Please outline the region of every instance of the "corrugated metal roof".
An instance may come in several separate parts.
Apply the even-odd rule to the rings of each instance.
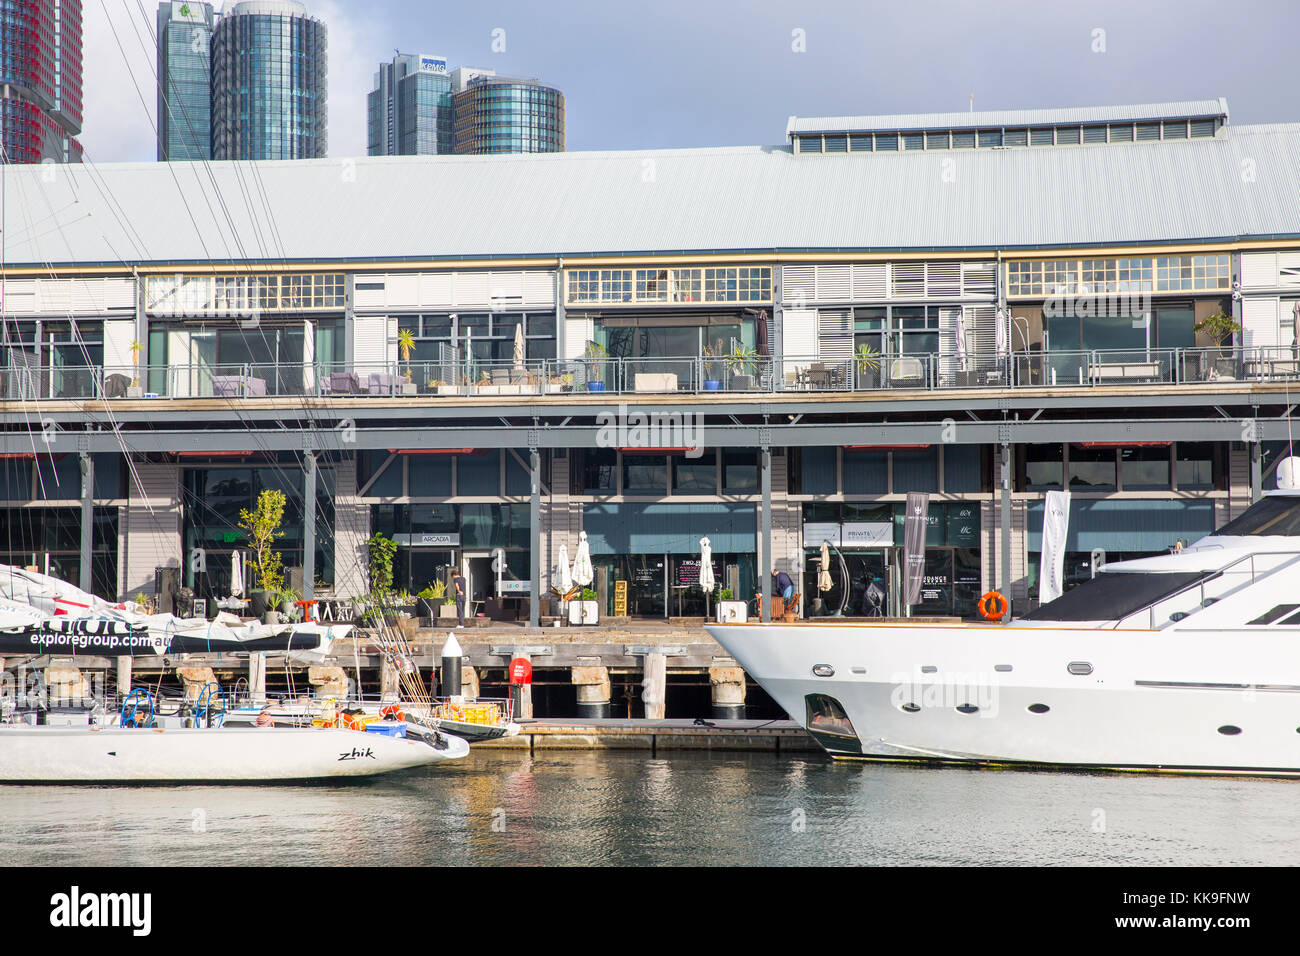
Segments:
[[[797,155],[782,147],[485,156],[383,157],[349,160],[6,167],[5,258],[10,265],[203,262],[217,260],[332,262],[336,261],[762,250],[941,250],[1100,245],[1254,237],[1300,237],[1300,124],[1227,127],[1218,138],[1094,148]]]
[[[787,126],[787,136],[795,133],[936,130],[1058,125],[1215,117],[1228,118],[1227,100],[1220,98],[1155,104],[1018,110],[880,115],[825,117],[790,117]]]

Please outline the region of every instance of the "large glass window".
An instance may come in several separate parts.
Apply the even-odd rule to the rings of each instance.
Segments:
[[[709,451],[694,459],[681,455],[674,455],[670,458],[673,468],[673,493],[678,494],[712,495],[717,493],[716,457],[714,451]]]
[[[609,448],[585,449],[581,453],[582,466],[581,471],[581,493],[587,495],[603,495],[614,494],[617,489],[617,451]]]
[[[1035,444],[1025,446],[1025,477],[1028,490],[1042,490],[1061,489],[1064,471],[1064,445],[1057,443],[1039,445]]]
[[[1116,450],[1112,448],[1089,448],[1079,445],[1071,445],[1069,457],[1069,483],[1071,490],[1113,490],[1116,486]]]
[[[667,494],[668,488],[667,456],[635,455],[624,454],[623,459],[623,493],[631,495],[660,495]]]
[[[1213,489],[1214,485],[1214,469],[1215,447],[1212,443],[1179,442],[1175,446],[1175,474],[1179,490]]]
[[[1170,445],[1159,445],[1148,447],[1132,447],[1120,449],[1120,472],[1124,490],[1143,490],[1166,489],[1170,487]]]

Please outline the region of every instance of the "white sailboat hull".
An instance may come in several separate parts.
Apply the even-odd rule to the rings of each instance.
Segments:
[[[960,625],[807,625],[712,626],[707,629],[793,718],[800,721],[835,756],[894,760],[1300,776],[1300,658],[1295,627],[1279,633]],[[814,718],[819,697],[830,697],[842,707],[851,728]]]
[[[54,783],[239,782],[309,780],[368,776],[429,765],[466,756],[470,746],[456,737],[444,737],[446,748],[439,750],[420,740],[393,738],[379,734],[316,728],[239,728],[151,729],[24,727],[0,727],[0,783]]]

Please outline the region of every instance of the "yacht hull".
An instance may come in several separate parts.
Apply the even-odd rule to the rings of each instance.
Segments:
[[[708,630],[764,688],[835,757],[893,761],[1262,775],[1300,775],[1300,656],[1295,651],[1296,634],[1276,635],[1018,626],[805,624],[783,625],[710,626]]]
[[[297,781],[370,776],[429,765],[468,755],[469,745],[459,738],[444,737],[446,746],[439,750],[421,740],[393,738],[378,734],[341,730],[278,728],[146,729],[29,727],[0,727],[0,783],[172,783]]]

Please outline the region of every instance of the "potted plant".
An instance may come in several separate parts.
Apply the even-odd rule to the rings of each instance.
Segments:
[[[1215,343],[1217,354],[1214,359],[1213,371],[1214,377],[1236,378],[1235,362],[1231,356],[1225,356],[1222,351],[1234,335],[1242,330],[1242,326],[1220,309],[1220,310],[1204,318],[1193,326],[1193,332],[1207,336]]]
[[[397,346],[407,367],[404,373],[405,382],[402,387],[402,394],[416,394],[416,388],[412,380],[412,373],[410,367],[410,356],[416,344],[413,334],[410,329],[399,329],[397,336]]]
[[[285,535],[280,529],[287,499],[283,491],[268,489],[259,494],[254,510],[241,509],[238,527],[245,532],[248,544],[253,553],[249,560],[249,567],[253,572],[259,588],[249,590],[252,616],[259,617],[269,614],[274,594],[284,591],[284,575],[281,555],[272,548],[276,540]]]
[[[417,594],[426,617],[432,621],[440,617],[440,609],[446,596],[447,587],[445,582],[441,580],[434,580]]]
[[[599,619],[598,598],[597,593],[589,587],[582,588],[578,601],[569,602],[569,620],[571,624],[580,625],[596,625]]]
[[[753,371],[757,365],[758,354],[756,350],[747,348],[741,345],[736,345],[726,357],[726,363],[731,375],[730,388],[736,390],[752,390],[754,386],[754,378]]]
[[[438,615],[439,619],[456,619],[458,615],[456,609],[456,602],[454,594],[447,588],[447,592],[442,600]]]
[[[716,604],[716,617],[717,623],[745,623],[747,619],[747,603],[743,601],[735,601],[732,589],[728,588],[721,588],[717,591]]]
[[[127,391],[127,398],[139,398],[143,397],[143,389],[141,386],[139,374],[139,357],[140,353],[144,348],[138,340],[132,342],[130,346],[130,350],[132,354],[132,381]]]
[[[591,339],[585,345],[583,354],[587,369],[587,389],[592,392],[603,392],[605,388],[604,378],[605,362],[610,356],[605,347]]]
[[[880,353],[869,344],[863,343],[858,345],[855,351],[855,362],[859,388],[875,388],[878,384],[878,375],[880,368]]]
[[[720,389],[721,383],[719,376],[717,359],[721,358],[723,345],[722,339],[718,338],[714,347],[707,344],[703,347],[703,379],[704,389],[710,391],[716,391]]]

